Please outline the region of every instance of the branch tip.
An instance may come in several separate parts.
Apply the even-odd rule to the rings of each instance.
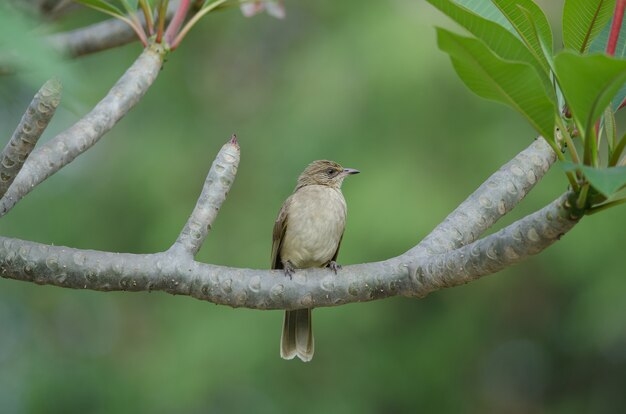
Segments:
[[[234,133],[230,141],[224,144],[215,159],[207,175],[201,194],[198,199],[196,205],[174,245],[170,248],[170,252],[184,251],[193,257],[198,252],[204,241],[235,178],[239,162],[240,150]]]
[[[236,134],[232,134],[231,138],[229,142],[231,144],[237,147],[238,150],[240,147],[237,138]]]
[[[41,89],[41,93],[46,95],[53,96],[54,95],[57,99],[57,106],[60,99],[63,88],[61,80],[56,76],[45,82]]]

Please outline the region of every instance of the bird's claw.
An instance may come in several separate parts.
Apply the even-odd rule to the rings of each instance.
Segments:
[[[282,265],[284,265],[284,272],[285,276],[289,277],[291,281],[293,278],[293,274],[295,273],[295,269],[292,263],[288,261]]]
[[[335,261],[331,261],[328,265],[328,266],[335,274],[336,275],[338,270],[342,268],[342,266],[336,262]]]

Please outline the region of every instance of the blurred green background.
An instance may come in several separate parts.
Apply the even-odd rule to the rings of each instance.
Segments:
[[[292,190],[297,176],[312,159],[329,158],[363,172],[343,185],[350,214],[339,260],[344,264],[376,261],[403,253],[419,241],[485,179],[533,140],[535,134],[523,119],[505,107],[479,99],[462,86],[445,55],[435,48],[434,25],[454,26],[423,1],[349,2],[319,0],[287,3],[288,19],[281,21],[262,15],[246,20],[236,9],[207,16],[171,57],[145,98],[96,146],[35,190],[0,221],[0,234],[45,243],[91,249],[142,253],[165,250],[175,239],[195,203],[212,159],[233,131],[239,135],[243,157],[237,179],[197,260],[231,266],[268,268],[272,226],[279,207]],[[316,354],[311,364],[281,360],[277,353],[283,312],[234,309],[161,293],[103,293],[69,290],[0,279],[0,412],[5,413],[206,413],[387,413],[392,412],[479,413],[621,413],[626,406],[626,283],[624,261],[626,207],[587,218],[549,250],[508,270],[461,287],[440,291],[420,300],[401,298],[315,310]],[[1,76],[0,134],[9,137],[39,84],[55,74],[65,83],[65,100],[43,140],[68,127],[99,100],[141,51],[137,43],[61,64],[39,65],[25,77]],[[567,188],[564,175],[556,166],[528,197],[498,228],[547,204]],[[80,11],[35,31],[75,28],[103,17],[93,11]],[[541,1],[558,29],[562,1]],[[4,37],[0,47],[17,45]]]

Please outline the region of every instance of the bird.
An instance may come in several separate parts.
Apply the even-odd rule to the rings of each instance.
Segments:
[[[300,175],[294,191],[284,202],[274,223],[271,262],[272,269],[282,269],[285,275],[291,278],[297,269],[327,267],[336,274],[340,266],[336,262],[345,227],[347,212],[347,205],[341,190],[342,183],[347,176],[360,173],[357,169],[345,168],[336,162],[327,160],[319,160],[311,162]],[[311,309],[298,309],[285,311],[280,346],[280,356],[284,359],[292,359],[296,356],[306,363],[312,359],[314,352],[314,341],[312,328]]]

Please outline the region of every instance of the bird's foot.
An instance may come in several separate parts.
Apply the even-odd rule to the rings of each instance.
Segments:
[[[288,262],[283,263],[284,269],[284,274],[290,278],[290,281],[293,277],[294,272],[295,274],[295,269],[293,265],[290,261],[286,261]]]
[[[335,261],[331,261],[328,265],[327,267],[331,269],[335,274],[336,275],[338,270],[342,268],[342,266],[336,262]]]

